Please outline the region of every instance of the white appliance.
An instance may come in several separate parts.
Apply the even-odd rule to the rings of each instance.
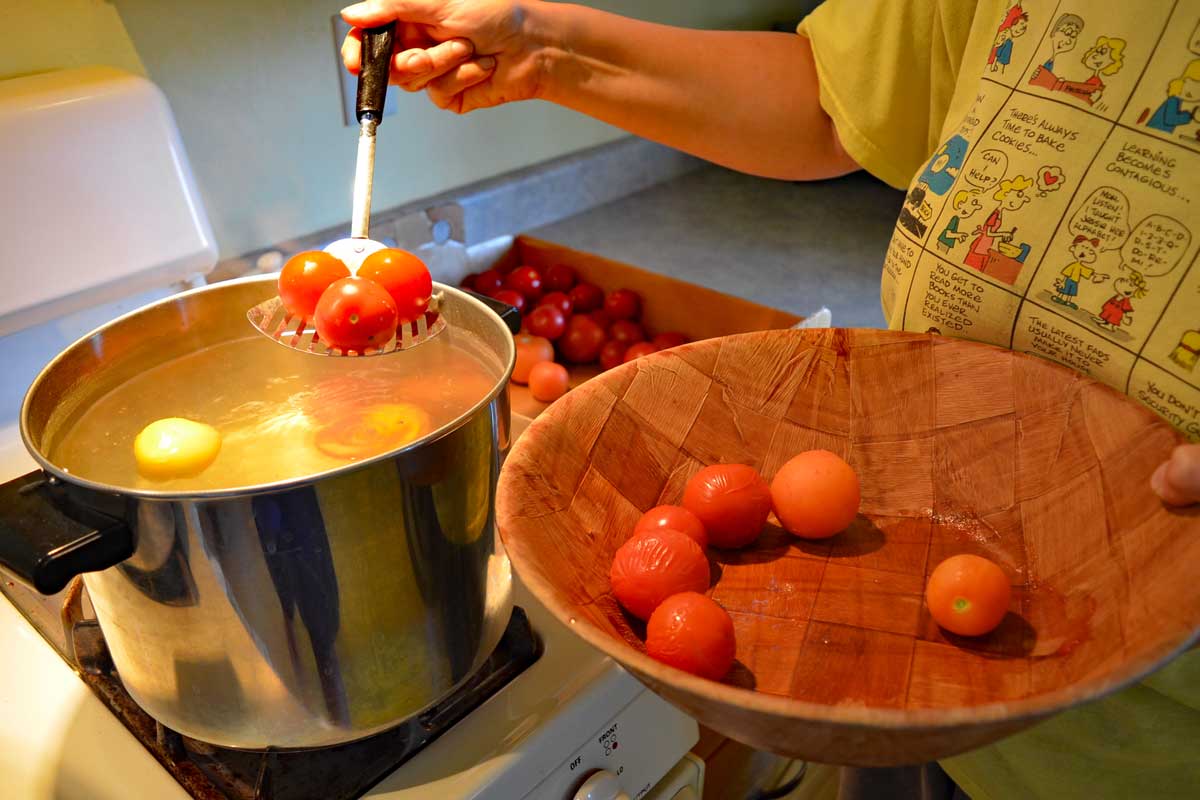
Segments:
[[[0,482],[16,478],[36,467],[19,441],[17,422],[23,393],[44,364],[79,336],[124,312],[198,282],[216,262],[216,246],[170,111],[161,92],[146,79],[97,67],[0,81],[0,239],[6,243],[0,272]],[[697,800],[703,784],[703,764],[687,754],[698,739],[697,723],[645,689],[620,667],[582,642],[541,608],[518,581],[515,595],[545,647],[541,657],[486,702],[366,794],[376,800],[548,800],[646,798],[653,800]],[[0,796],[25,800],[185,799],[188,795],[9,602],[0,598]]]

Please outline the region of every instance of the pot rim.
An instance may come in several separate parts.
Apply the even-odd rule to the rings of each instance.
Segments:
[[[515,364],[515,344],[509,351],[506,365],[491,392],[457,417],[422,437],[401,447],[341,466],[294,478],[227,489],[159,490],[124,487],[96,481],[69,473],[53,463],[32,443],[28,420],[32,398],[45,378],[68,353],[107,329],[156,307],[176,302],[182,298],[234,285],[272,281],[277,281],[279,272],[225,280],[177,293],[134,309],[99,326],[80,337],[63,349],[41,369],[25,394],[20,411],[19,428],[23,445],[42,470],[54,479],[107,494],[159,501],[199,501],[228,499],[287,491],[369,467],[377,463],[400,456],[437,441],[461,427],[492,403],[506,390]],[[508,329],[498,315],[484,303],[455,287],[434,282],[434,291],[442,291],[494,318],[494,323],[508,336]],[[393,354],[372,357],[388,357]]]

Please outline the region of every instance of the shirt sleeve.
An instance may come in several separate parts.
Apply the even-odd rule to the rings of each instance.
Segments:
[[[798,25],[798,33],[811,40],[820,86],[820,104],[833,120],[844,149],[860,166],[895,188],[904,188],[936,148],[957,79],[975,13],[975,4],[952,0],[912,0],[866,3],[857,0],[826,0]]]

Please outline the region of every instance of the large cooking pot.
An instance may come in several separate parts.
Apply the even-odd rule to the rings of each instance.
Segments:
[[[67,473],[46,456],[53,438],[78,412],[133,375],[199,349],[248,335],[245,310],[274,293],[275,276],[258,276],[190,291],[137,310],[80,339],[45,368],[28,391],[21,415],[22,439],[42,470],[0,498],[0,562],[43,593],[54,593],[81,572],[121,682],[152,717],[188,737],[232,748],[323,746],[361,738],[394,725],[445,697],[488,657],[508,623],[512,606],[509,564],[493,527],[493,494],[510,431],[506,386],[515,358],[510,328],[493,308],[462,291],[442,286],[448,337],[469,331],[495,355],[502,370],[490,392],[463,415],[409,445],[358,463],[296,480],[245,488],[175,494],[99,484]]]

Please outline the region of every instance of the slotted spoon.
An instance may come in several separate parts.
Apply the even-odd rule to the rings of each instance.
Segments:
[[[356,115],[360,125],[355,175],[350,236],[331,243],[324,250],[339,259],[355,274],[367,256],[386,246],[369,238],[369,228],[377,129],[382,120],[395,30],[393,23],[386,26],[364,30],[362,37],[362,58],[356,97]],[[402,321],[392,339],[380,345],[362,349],[332,347],[321,341],[310,319],[290,314],[279,297],[274,297],[249,309],[246,316],[254,327],[277,343],[312,354],[332,356],[363,356],[387,354],[411,348],[427,341],[446,327],[438,309],[443,295],[436,291],[431,298],[427,311],[415,320]]]

